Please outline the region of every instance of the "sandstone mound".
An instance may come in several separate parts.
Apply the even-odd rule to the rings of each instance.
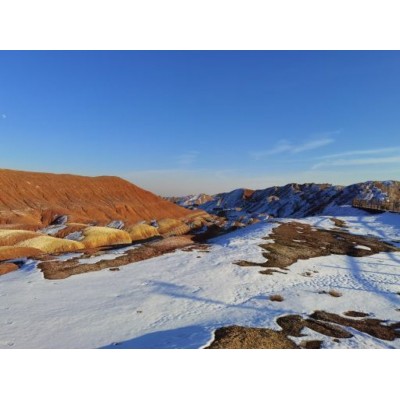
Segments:
[[[94,248],[122,244],[129,244],[133,242],[130,235],[128,232],[116,229],[104,227],[88,227],[83,230],[84,237],[81,244],[82,244],[87,248]]]
[[[16,259],[20,258],[33,257],[41,255],[43,253],[39,249],[30,247],[7,246],[2,246],[1,248],[0,246],[0,261]]]
[[[49,236],[43,235],[18,243],[18,247],[27,247],[37,249],[45,253],[54,253],[71,252],[84,249],[85,245],[79,242],[70,240],[54,238]]]
[[[13,246],[20,242],[36,237],[40,236],[41,235],[35,232],[23,230],[16,230],[0,229],[0,246]]]
[[[170,218],[167,218],[157,221],[158,225],[158,230],[160,234],[165,236],[182,235],[187,233],[192,229],[186,224],[180,220]]]
[[[153,237],[161,236],[160,235],[158,229],[154,227],[144,223],[141,223],[128,228],[128,232],[130,235],[132,241],[139,241],[149,239]]]
[[[0,169],[0,225],[11,224],[16,224],[40,227],[47,226],[60,216],[68,216],[68,222],[93,223],[104,225],[116,220],[123,221],[128,226],[146,220],[169,218],[180,218],[190,215],[190,211],[171,203],[120,178],[107,176],[95,177],[88,177],[73,175],[26,172]]]
[[[4,264],[0,264],[0,276],[12,272],[16,270],[18,270],[18,266],[16,264],[12,263],[2,263]]]

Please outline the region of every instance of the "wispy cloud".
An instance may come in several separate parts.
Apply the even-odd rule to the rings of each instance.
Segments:
[[[292,153],[295,153],[294,154],[303,152],[316,149],[322,147],[326,146],[333,143],[334,139],[330,138],[326,138],[324,139],[320,139],[307,142],[293,148]]]
[[[196,162],[197,159],[199,155],[199,152],[197,151],[190,151],[188,152],[187,152],[178,156],[177,159],[178,164],[182,166],[186,166],[191,165]]]
[[[257,160],[261,159],[265,157],[275,155],[288,153],[289,154],[297,154],[308,151],[327,146],[335,142],[334,138],[329,137],[323,137],[325,138],[312,139],[299,144],[295,144],[289,141],[285,140],[280,141],[273,147],[269,150],[252,152],[250,153],[251,157]]]
[[[321,161],[312,166],[311,170],[326,169],[331,167],[358,166],[371,166],[385,164],[396,164],[400,163],[400,156],[397,155],[400,151],[400,147],[388,147],[384,148],[371,149],[359,150],[355,150],[318,157],[316,159]]]
[[[325,160],[326,159],[332,159],[344,157],[358,156],[363,155],[368,155],[381,154],[398,152],[400,151],[400,147],[391,147],[389,148],[383,148],[364,150],[357,150],[340,153],[332,154],[319,157],[317,159]]]
[[[345,159],[335,159],[323,162],[316,164],[312,167],[312,170],[320,169],[324,168],[348,166],[359,166],[387,164],[400,164],[400,157],[383,157],[367,158]]]

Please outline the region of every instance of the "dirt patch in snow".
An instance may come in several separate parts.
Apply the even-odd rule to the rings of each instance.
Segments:
[[[278,324],[287,335],[295,337],[300,337],[304,336],[301,332],[306,327],[316,332],[326,336],[337,338],[351,338],[353,335],[342,328],[338,326],[328,323],[324,321],[318,321],[317,319],[309,318],[305,319],[298,315],[287,315],[278,318],[277,321]]]
[[[335,290],[331,290],[327,291],[324,290],[317,293],[322,294],[327,294],[331,296],[332,297],[338,298],[343,296],[343,294],[342,293]]]
[[[383,320],[369,318],[359,319],[346,318],[339,315],[322,311],[316,311],[308,318],[304,318],[298,315],[288,315],[277,318],[277,323],[282,329],[284,333],[290,336],[297,337],[303,336],[302,332],[303,328],[308,328],[325,336],[337,338],[351,338],[353,335],[344,328],[349,327],[379,339],[391,341],[400,338],[399,323],[386,324]],[[369,314],[350,311],[345,314],[355,316],[366,316]]]
[[[339,315],[322,311],[316,311],[309,317],[316,320],[339,325],[346,327],[350,327],[379,339],[391,341],[400,338],[399,327],[400,329],[400,323],[386,324],[383,320],[368,318],[357,320],[350,318],[346,318]]]
[[[276,331],[271,329],[234,326],[230,326],[217,329],[215,332],[215,339],[207,349],[296,349],[300,347],[294,342],[287,337],[283,331]]]
[[[283,296],[279,295],[271,295],[269,298],[270,301],[277,302],[283,302],[284,300]]]
[[[195,244],[195,245],[181,249],[183,250],[181,251],[190,252],[196,251],[201,252],[209,252],[210,245],[204,244]]]
[[[298,348],[311,349],[320,349],[324,342],[320,340],[302,341],[299,346],[292,341],[289,337],[302,337],[307,336],[302,333],[304,327],[331,338],[339,344],[339,339],[348,339],[354,336],[346,328],[351,328],[382,340],[391,341],[400,338],[400,322],[393,323],[389,324],[382,320],[369,318],[359,319],[346,318],[339,315],[322,311],[316,311],[307,318],[297,315],[285,315],[278,318],[276,322],[281,327],[281,331],[264,328],[255,328],[235,326],[224,327],[216,330],[214,340],[208,348],[211,349],[294,349]],[[350,311],[344,314],[358,317],[367,316],[368,314],[354,311]]]
[[[384,320],[368,318],[358,319],[346,318],[339,315],[322,311],[316,311],[308,318],[304,318],[298,315],[288,315],[277,318],[277,323],[288,336],[299,337],[303,336],[301,332],[306,327],[323,335],[336,338],[351,338],[353,335],[344,328],[349,327],[372,336],[379,339],[391,341],[400,338],[399,323],[386,324]],[[368,314],[351,311],[345,315],[358,316],[368,316]]]
[[[108,268],[117,268],[132,263],[160,256],[194,244],[192,236],[182,236],[178,237],[173,237],[145,244],[135,249],[128,250],[120,256],[112,260],[101,260],[96,263],[90,264],[82,264],[76,259],[65,261],[43,261],[37,266],[44,273],[44,278],[53,280],[58,279],[64,279],[74,275],[93,271],[97,271]]]
[[[334,224],[337,228],[346,228],[347,226],[346,222],[337,218],[330,218],[330,219]]]
[[[344,313],[345,316],[357,318],[362,318],[367,317],[370,315],[367,313],[356,311],[348,311]]]
[[[254,266],[263,267],[266,269],[259,273],[268,275],[279,270],[287,270],[288,267],[299,260],[305,260],[316,257],[332,255],[345,255],[355,257],[360,257],[372,255],[381,252],[395,252],[400,251],[400,249],[392,245],[379,240],[375,238],[355,235],[343,231],[316,229],[309,225],[295,222],[288,222],[280,225],[273,229],[272,234],[267,239],[273,239],[273,242],[259,245],[266,251],[263,255],[267,260],[265,263],[257,263],[240,260],[236,264],[243,267]],[[355,246],[363,246],[363,248],[358,248]]]

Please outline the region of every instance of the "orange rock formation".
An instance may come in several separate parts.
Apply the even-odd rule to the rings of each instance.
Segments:
[[[11,228],[23,227],[35,229],[49,225],[57,216],[68,215],[68,222],[106,224],[114,220],[121,220],[127,225],[132,225],[144,220],[187,217],[191,212],[169,202],[120,178],[108,176],[94,177],[87,177],[74,175],[28,172],[0,169],[0,226]]]

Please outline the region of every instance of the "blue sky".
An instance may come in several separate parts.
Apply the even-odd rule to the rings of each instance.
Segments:
[[[121,52],[12,52],[0,51],[0,168],[55,172],[66,172],[87,175],[119,175],[161,195],[169,195],[202,192],[215,193],[240,187],[261,188],[293,182],[325,182],[345,184],[374,179],[400,179],[400,52],[243,51],[187,52],[182,51],[148,52],[135,51]]]

